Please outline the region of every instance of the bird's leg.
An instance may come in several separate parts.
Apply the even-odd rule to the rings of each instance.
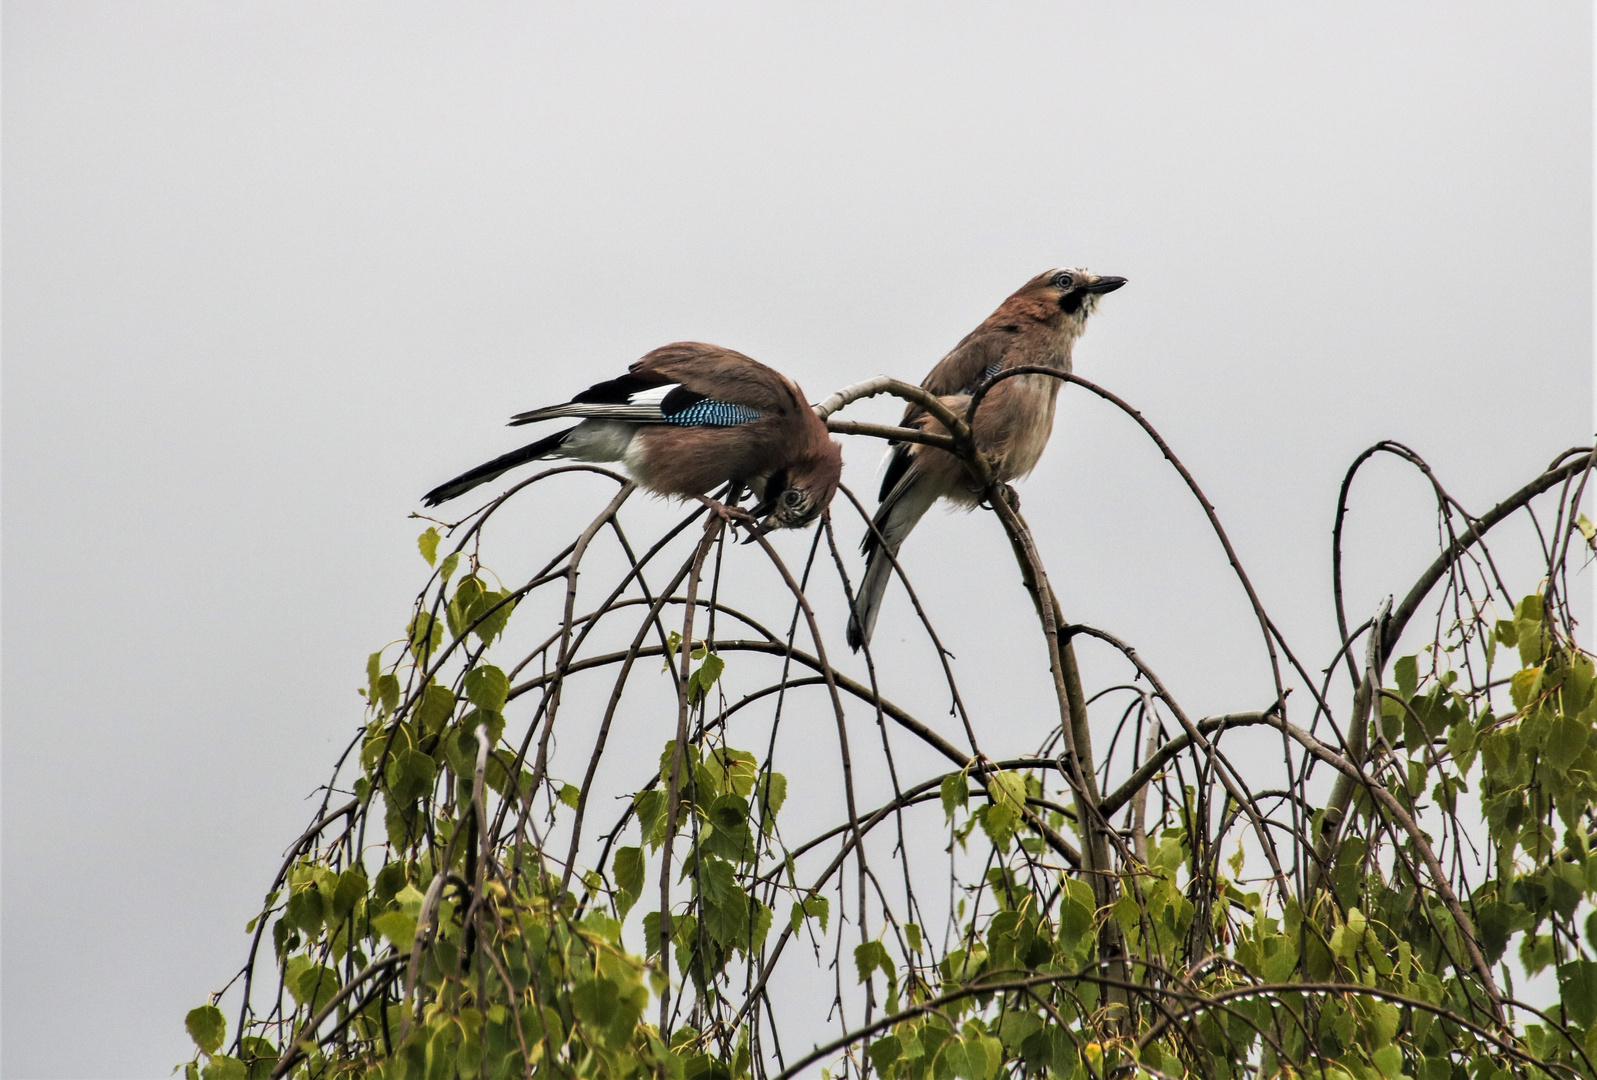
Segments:
[[[1020,497],[1017,490],[1011,485],[1006,483],[997,483],[989,491],[989,499],[985,501],[991,506],[991,497],[995,492],[1008,506],[1012,512],[1018,514],[1020,509]]]
[[[729,506],[722,502],[704,495],[693,496],[711,512],[732,526],[743,525],[751,529],[757,526],[757,520],[750,514],[734,506]]]

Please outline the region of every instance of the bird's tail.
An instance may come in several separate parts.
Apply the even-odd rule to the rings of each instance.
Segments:
[[[892,572],[894,559],[904,540],[939,495],[934,483],[912,470],[895,487],[878,509],[873,519],[876,532],[867,536],[864,546],[867,557],[867,564],[847,631],[847,642],[855,652],[871,640],[884,594]]]
[[[545,457],[554,456],[575,429],[571,428],[554,434],[489,461],[435,488],[423,497],[424,506],[432,507],[453,499],[519,465]]]

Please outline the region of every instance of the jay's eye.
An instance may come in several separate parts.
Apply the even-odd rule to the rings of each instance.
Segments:
[[[1068,289],[1074,286],[1073,278],[1068,274],[1062,273],[1055,276],[1053,283],[1055,287],[1063,289]]]
[[[786,507],[793,508],[798,506],[803,502],[804,496],[798,489],[789,489],[782,494],[782,502]]]

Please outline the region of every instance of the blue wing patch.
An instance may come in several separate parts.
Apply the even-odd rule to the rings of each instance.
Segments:
[[[758,410],[745,406],[716,400],[711,398],[701,398],[684,408],[664,416],[664,421],[669,424],[683,426],[729,427],[757,421],[761,415]]]

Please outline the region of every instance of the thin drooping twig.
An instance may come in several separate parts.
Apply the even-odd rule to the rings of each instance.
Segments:
[[[1223,1050],[1241,1062],[1262,1051],[1284,1062],[1290,1040],[1309,1045],[1324,1029],[1313,1004],[1293,1006],[1300,995],[1360,996],[1409,1006],[1380,983],[1261,983],[1220,944],[1251,932],[1248,920],[1294,900],[1303,912],[1301,933],[1326,937],[1325,920],[1376,910],[1372,898],[1347,894],[1344,863],[1304,823],[1319,809],[1308,784],[1315,764],[1336,772],[1335,788],[1366,792],[1377,813],[1360,872],[1435,893],[1414,918],[1429,922],[1433,960],[1453,1003],[1480,1011],[1459,1017],[1446,1006],[1412,1005],[1473,1034],[1501,1060],[1534,1063],[1508,1040],[1508,1009],[1474,936],[1471,889],[1462,850],[1469,842],[1449,808],[1438,846],[1424,834],[1426,811],[1398,771],[1404,764],[1378,727],[1369,726],[1382,672],[1405,620],[1444,577],[1444,602],[1463,634],[1478,633],[1477,574],[1491,597],[1496,569],[1480,537],[1515,509],[1563,483],[1557,525],[1544,538],[1551,579],[1571,547],[1568,521],[1582,492],[1570,490],[1597,457],[1587,448],[1555,461],[1548,473],[1482,518],[1471,518],[1447,493],[1425,464],[1399,444],[1388,445],[1430,479],[1441,513],[1438,564],[1407,595],[1390,620],[1373,622],[1351,716],[1331,710],[1327,688],[1337,666],[1353,655],[1336,579],[1340,650],[1308,691],[1315,699],[1308,728],[1286,723],[1283,692],[1265,709],[1190,720],[1129,643],[1066,620],[1054,585],[1027,525],[994,481],[994,466],[973,443],[970,421],[994,382],[1032,372],[1015,370],[977,386],[961,416],[925,389],[880,377],[841,390],[815,408],[836,433],[918,444],[962,461],[1004,528],[1046,642],[1057,708],[1000,717],[1013,730],[1038,729],[1039,756],[988,760],[976,737],[993,737],[965,712],[951,652],[933,627],[896,558],[893,572],[910,588],[917,616],[938,657],[969,750],[881,695],[875,657],[866,651],[864,673],[842,674],[825,639],[827,611],[810,600],[817,597],[810,570],[824,538],[846,600],[851,597],[848,567],[829,530],[813,539],[809,561],[797,581],[765,537],[758,537],[762,553],[783,580],[777,603],[791,597],[791,625],[781,628],[737,590],[746,588],[736,553],[744,549],[718,545],[711,587],[701,585],[714,520],[663,590],[651,589],[643,568],[700,513],[697,508],[637,558],[616,516],[626,488],[536,575],[434,653],[430,643],[407,642],[409,651],[387,669],[400,680],[400,698],[374,704],[370,727],[345,752],[362,769],[363,797],[328,813],[335,792],[352,787],[336,770],[317,809],[317,823],[290,850],[272,891],[293,873],[292,900],[318,887],[302,875],[321,867],[357,869],[372,849],[425,892],[403,894],[420,909],[408,953],[385,957],[376,975],[349,948],[358,931],[351,914],[344,952],[335,956],[331,916],[322,937],[296,930],[299,914],[285,916],[274,929],[280,968],[291,952],[322,970],[329,963],[346,978],[338,1007],[283,1002],[263,1019],[250,1011],[248,975],[275,901],[262,910],[246,976],[236,1049],[247,1032],[274,1028],[303,1064],[304,1043],[322,1046],[330,1061],[369,1051],[391,1058],[401,1046],[413,1046],[446,998],[435,982],[441,964],[476,1006],[510,993],[539,962],[528,933],[545,917],[569,930],[571,944],[596,966],[599,951],[619,949],[619,941],[600,944],[593,929],[606,925],[594,900],[608,895],[622,921],[636,898],[620,867],[638,867],[663,825],[658,967],[667,980],[654,1030],[670,1040],[678,1017],[696,1032],[673,1051],[718,1060],[746,1051],[748,1071],[760,1079],[793,1075],[832,1053],[846,1053],[850,1068],[865,1074],[862,1039],[940,1010],[964,1015],[968,998],[981,998],[970,1014],[1002,1029],[1013,1011],[1030,1012],[1062,1030],[1068,1050],[1104,1074],[1122,1080],[1135,1066],[1112,1055],[1158,1041],[1167,1061],[1202,1070],[1201,1056]],[[739,729],[769,720],[769,747],[756,782],[770,780],[782,704],[807,722],[829,709],[835,721],[844,795],[820,829],[792,830],[792,820],[761,802],[756,830],[744,839],[757,850],[745,861],[729,855],[717,873],[729,872],[746,894],[747,925],[737,930],[740,974],[729,951],[713,954],[711,882],[704,869],[720,822],[707,802],[697,804],[693,777],[682,774],[689,756],[730,748],[728,719],[740,714]],[[494,751],[488,724],[478,723],[475,761],[461,757],[471,719],[456,715],[412,723],[428,684],[448,677],[458,701],[467,671],[487,663],[489,639],[464,640],[485,619],[500,617],[538,586],[566,579],[564,608],[551,614],[549,635],[536,627],[539,644],[508,669],[513,684],[495,724],[520,726],[506,746],[518,751]],[[1091,885],[1094,913],[1071,973],[1030,971],[1018,956],[972,976],[947,967],[955,946],[971,951],[991,938],[999,914],[1036,919],[1039,938],[1063,942],[1064,896],[1079,901],[1083,884]],[[829,993],[843,1037],[797,1061],[783,1058],[776,1026],[791,965],[783,948],[808,934],[819,963],[832,963]],[[965,804],[967,779],[985,791],[985,804],[967,807],[964,825],[948,813],[949,893],[943,951],[922,947],[909,922],[930,927],[935,912],[920,917],[911,870],[931,848],[904,826],[910,808],[942,799],[945,809]],[[640,659],[664,659],[660,686],[677,708],[675,748],[663,773],[631,740],[611,739],[611,728],[622,702],[638,702],[648,686],[630,676]],[[1267,615],[1216,516],[1191,475],[1137,411],[1099,387],[1046,369],[1036,374],[1075,382],[1131,414],[1166,455],[1203,506],[1260,622],[1278,691],[1282,689],[1277,654],[1309,679]],[[388,844],[367,845],[366,824],[378,792],[391,799],[390,752],[410,755],[394,763],[399,769],[416,760],[412,749],[437,762],[439,780],[399,826],[390,815]],[[1220,750],[1230,728],[1270,726],[1280,731],[1286,755],[1284,784],[1250,791],[1237,766],[1244,763]],[[594,538],[609,526],[625,556],[617,582],[591,611],[578,615],[578,575]],[[843,943],[845,923],[861,946],[884,947],[901,977],[896,1015],[876,1016],[877,988],[866,974],[856,987]],[[832,417],[846,403],[885,392],[912,403],[943,424],[946,435]],[[1221,874],[1220,845],[1250,824],[1272,866],[1263,899],[1239,899],[1240,873]],[[576,1020],[560,1042],[545,1031],[527,1038],[516,1024],[520,1059],[514,1069],[575,1067],[592,1032]],[[601,789],[598,779],[627,768],[649,798],[627,798],[615,824],[603,837],[583,837],[592,798],[629,794]],[[1137,675],[1084,687],[1074,636],[1093,636],[1120,650]],[[440,523],[458,542],[454,554],[469,559],[470,574],[490,574],[479,562],[484,525],[507,498],[560,469],[518,485],[457,525]],[[1189,929],[1172,926],[1149,901],[1160,875],[1170,873],[1171,843],[1178,843]],[[697,918],[697,932],[682,937],[671,907],[672,838],[680,830],[693,849],[680,860],[694,894],[677,907]],[[689,688],[697,619],[709,618],[702,645],[735,661],[723,682]],[[850,747],[845,699],[869,708],[882,732],[881,757]],[[956,853],[979,821],[989,827],[1012,807],[1020,844],[985,841],[969,863]],[[804,903],[770,948],[754,923],[770,916],[784,893]],[[552,775],[580,739],[576,760],[585,764],[573,816],[560,808],[573,790]],[[671,996],[673,945],[681,945],[699,993]],[[633,817],[656,823],[623,861],[609,858]],[[1441,745],[1407,745],[1410,766],[1434,770],[1447,766]],[[447,603],[446,578],[440,567],[417,599],[418,614]],[[1267,1022],[1232,1003],[1252,995],[1288,996]],[[837,924],[818,937],[808,903],[831,895]],[[535,1016],[559,1000],[535,977],[521,990]],[[877,867],[898,823],[893,858],[901,862],[902,885],[867,862],[867,842]],[[680,648],[669,650],[662,614],[668,605],[684,608]],[[1327,868],[1337,867],[1328,904],[1305,903],[1304,884],[1328,881]],[[595,687],[592,724],[575,712],[592,675],[610,684]],[[1469,672],[1470,694],[1487,697],[1505,681]],[[722,640],[718,614],[742,622],[744,638]],[[1194,1021],[1206,1016],[1223,1027],[1219,1045]],[[1547,619],[1569,620],[1549,585]],[[584,843],[599,848],[595,866],[577,866]],[[464,870],[450,870],[458,839],[468,846]],[[1102,711],[1096,756],[1087,707]],[[1416,704],[1396,699],[1412,723],[1424,726]],[[813,646],[795,648],[794,634],[803,621]],[[390,1008],[402,1004],[397,1041],[389,1028]],[[1074,828],[1083,840],[1080,849],[1065,841],[1058,828]],[[394,875],[366,903],[393,895]],[[1015,771],[1025,773],[1025,796],[1015,800]],[[891,798],[870,794],[870,782],[891,786]],[[593,654],[589,642],[631,645]],[[579,878],[586,888],[580,902],[566,891]],[[571,689],[564,720],[556,724],[563,693]],[[1289,878],[1276,852],[1293,854]],[[1122,830],[1109,823],[1130,805]],[[1445,674],[1435,662],[1420,681]],[[536,913],[524,906],[526,896],[544,906]],[[1562,922],[1552,932],[1558,942],[1569,932]],[[864,506],[855,501],[867,529],[873,528]],[[826,689],[825,701],[800,689]],[[1493,1005],[1482,1009],[1477,983]],[[1368,734],[1375,747],[1366,752],[1359,739]]]
[[[1530,503],[1532,499],[1556,486],[1572,476],[1587,470],[1597,458],[1597,452],[1581,448],[1569,452],[1580,454],[1576,458],[1550,469],[1474,520],[1474,524],[1442,552],[1413,585],[1402,601],[1395,606],[1382,634],[1381,653],[1385,656],[1392,655],[1403,630],[1431,589],[1466,551],[1479,542],[1493,527]]]
[[[670,902],[670,887],[673,867],[672,851],[678,816],[681,773],[688,733],[688,716],[694,704],[688,682],[693,644],[694,601],[704,560],[710,548],[724,527],[723,519],[712,516],[707,519],[703,536],[694,554],[688,582],[681,643],[681,678],[678,690],[679,699],[676,737],[672,754],[666,804],[667,823],[662,848],[659,919],[660,951],[666,979],[660,991],[659,1029],[663,1035],[669,1035],[670,1019],[669,961],[673,924]]]

